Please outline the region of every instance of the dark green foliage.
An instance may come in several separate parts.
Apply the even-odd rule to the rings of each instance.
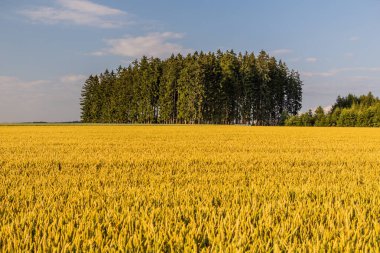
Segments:
[[[82,120],[84,122],[95,123],[101,116],[101,106],[102,98],[100,97],[101,93],[100,88],[99,79],[96,75],[95,77],[91,75],[85,82],[83,86],[81,96],[82,96],[81,100]]]
[[[160,123],[170,123],[172,124],[177,122],[177,113],[178,91],[178,81],[180,72],[182,68],[182,56],[175,57],[173,54],[171,57],[162,63],[162,75],[160,80],[159,91],[159,101]]]
[[[320,105],[315,111],[314,120],[314,125],[317,126],[325,126],[327,124],[324,110]]]
[[[380,99],[376,97],[369,91],[368,95],[363,95],[359,97],[351,94],[345,97],[338,96],[336,102],[328,113],[324,112],[323,108],[320,105],[313,114],[311,111],[302,114],[289,117],[285,120],[285,125],[292,126],[331,126],[354,127],[380,127]]]
[[[125,68],[119,67],[116,72],[107,70],[98,76],[90,76],[83,86],[81,97],[82,121],[92,123],[151,123],[224,124],[280,125],[285,123],[285,119],[298,113],[301,107],[302,93],[302,83],[297,72],[289,70],[283,61],[278,62],[263,50],[256,58],[253,53],[237,54],[232,51],[210,53],[196,52],[185,57],[181,55],[173,55],[165,60],[144,57]]]

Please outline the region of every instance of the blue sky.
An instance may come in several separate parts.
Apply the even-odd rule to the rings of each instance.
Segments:
[[[334,102],[337,96],[349,93],[361,94],[370,91],[380,97],[380,1],[374,0],[314,0],[309,1],[293,0],[240,1],[212,0],[177,1],[99,0],[0,0],[0,122],[45,121],[61,121],[78,120],[80,116],[79,100],[82,83],[91,74],[96,74],[107,69],[115,69],[120,65],[126,66],[130,61],[143,55],[162,57],[179,52],[186,53],[196,50],[211,51],[233,49],[237,51],[251,51],[258,52],[263,49],[279,59],[283,59],[289,67],[299,71],[304,84],[303,111],[318,105],[329,106]]]

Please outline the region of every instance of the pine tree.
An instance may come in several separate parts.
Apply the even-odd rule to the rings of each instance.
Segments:
[[[242,59],[240,69],[240,73],[242,84],[243,95],[242,106],[242,119],[244,124],[252,124],[253,120],[253,113],[255,90],[255,86],[257,81],[257,77],[256,62],[255,56],[253,53],[249,54],[246,52]]]
[[[177,119],[177,115],[178,87],[178,81],[180,72],[182,68],[182,55],[175,56],[173,55],[163,63],[162,69],[162,75],[160,80],[159,99],[159,114],[161,123],[176,123]]]
[[[188,123],[202,123],[202,107],[204,96],[204,92],[203,75],[201,67],[199,63],[199,55],[197,52],[192,55],[188,55],[184,60],[184,65],[180,73],[178,81],[178,117],[181,122]]]
[[[232,51],[228,51],[220,56],[220,64],[222,72],[222,78],[221,82],[222,92],[221,97],[222,97],[224,113],[224,123],[229,124],[236,123],[240,121],[240,110],[239,106],[241,97],[241,91],[239,81],[239,63],[237,59],[236,54]]]
[[[263,50],[256,58],[253,53],[237,54],[233,50],[224,52],[218,50],[216,54],[212,53],[195,52],[183,58],[180,54],[164,60],[144,57],[134,61],[126,69],[120,66],[115,73],[107,70],[98,76],[90,76],[83,85],[81,101],[82,117],[82,122],[119,123],[208,123],[270,125],[282,124],[289,115],[296,115],[301,108],[302,92],[302,83],[297,72],[289,70],[283,62],[278,62]],[[374,100],[370,95],[358,98],[352,97],[342,99],[337,106],[354,101],[362,101],[362,105],[372,105]]]

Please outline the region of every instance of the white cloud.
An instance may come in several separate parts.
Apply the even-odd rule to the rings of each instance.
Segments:
[[[103,51],[95,51],[97,52],[93,52],[88,55],[97,56],[103,56],[107,54]]]
[[[360,40],[360,38],[356,36],[353,36],[349,38],[349,41],[354,41],[352,42]]]
[[[322,110],[323,108],[324,113],[328,113],[332,108],[332,105],[328,105],[326,106],[322,106]],[[317,107],[310,108],[311,111],[314,113],[319,106],[315,106]],[[303,111],[306,112],[310,110],[308,109],[308,110]],[[301,112],[298,114],[302,113],[304,112]]]
[[[380,81],[380,77],[377,75],[373,76],[365,75],[355,75],[346,78],[347,82],[356,83],[361,82],[359,83],[366,82],[374,83],[378,84]]]
[[[330,77],[335,76],[341,73],[346,72],[380,72],[380,67],[354,67],[350,68],[340,68],[332,69],[328,71],[322,72],[301,72],[302,76],[307,77]]]
[[[303,72],[300,74],[304,77],[317,77],[315,76],[322,77],[329,77],[334,76],[337,72],[332,70],[331,71],[321,72]]]
[[[76,75],[72,74],[74,75],[70,75],[62,76],[60,79],[60,81],[63,83],[69,83],[82,82],[88,77],[84,75]]]
[[[318,59],[314,57],[309,57],[305,59],[307,61],[305,62],[313,63],[317,62]]]
[[[277,50],[273,50],[269,52],[271,54],[269,55],[278,56],[290,54],[294,51],[290,49],[275,49]]]
[[[302,59],[298,57],[294,57],[296,58],[292,58],[285,60],[289,63],[296,63],[301,61]]]
[[[128,23],[126,19],[127,13],[121,10],[115,9],[86,0],[56,0],[59,6],[55,7],[42,6],[21,11],[21,13],[32,21],[50,24],[65,23],[92,26],[104,28],[110,28],[119,27]]]
[[[347,53],[346,54],[345,52],[344,57],[349,58],[350,58],[354,57],[354,53],[349,52]]]
[[[106,6],[93,3],[87,0],[58,0],[59,3],[63,6],[69,9],[76,11],[82,12],[89,13],[100,16],[115,15],[125,14],[124,13],[124,12],[120,10],[111,8]]]
[[[311,78],[306,79],[301,76],[304,80],[303,95],[303,107],[302,111],[306,111],[306,109],[310,108],[314,108],[320,105],[329,105],[335,102],[338,95],[344,96],[350,93],[358,95],[367,94],[370,90],[376,95],[380,95],[380,88],[377,81],[369,80],[353,80],[351,81],[349,76],[345,75],[337,75],[336,77],[328,78]]]
[[[130,36],[126,36],[122,38],[116,39],[112,39],[106,40],[106,44],[110,47],[99,51],[91,53],[97,56],[106,55],[110,54],[137,58],[143,56],[143,55],[157,57],[164,57],[168,56],[172,54],[182,53],[186,54],[192,51],[191,49],[188,49],[177,43],[171,42],[174,40],[181,39],[184,35],[179,33],[167,32],[162,33],[153,33],[143,36],[138,36],[134,37]]]
[[[328,106],[324,106],[323,109],[325,113],[327,113],[331,111],[332,107],[332,105],[326,105]]]
[[[9,76],[0,76],[0,90],[5,93],[1,94],[3,95],[5,94],[12,89],[20,89],[27,90],[35,88],[41,85],[43,85],[49,82],[48,80],[39,80],[27,81],[23,81],[15,77]]]
[[[0,122],[21,122],[44,121],[65,121],[78,120],[80,116],[79,114],[80,110],[79,99],[80,93],[85,76],[83,75],[68,75],[54,80],[24,80],[16,77],[8,76],[0,76]]]

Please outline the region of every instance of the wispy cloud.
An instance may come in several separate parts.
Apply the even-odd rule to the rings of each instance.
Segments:
[[[324,106],[323,109],[325,113],[329,113],[331,110],[333,106],[331,105],[326,105],[328,106]]]
[[[71,24],[91,26],[106,28],[111,28],[120,27],[129,23],[127,13],[121,10],[94,3],[88,0],[56,0],[57,5],[53,7],[51,6],[42,6],[21,11],[21,14],[33,21],[49,24],[66,23]]]
[[[269,52],[269,53],[274,56],[278,56],[287,55],[293,53],[293,50],[289,49],[276,49]]]
[[[296,58],[290,58],[286,60],[288,63],[297,63],[301,61],[303,59],[299,57],[294,57]]]
[[[339,68],[333,69],[323,72],[301,72],[302,76],[307,77],[330,77],[335,76],[341,73],[346,72],[380,72],[380,67],[353,67],[351,68]]]
[[[67,121],[79,119],[79,100],[80,92],[85,76],[73,74],[60,77],[54,80],[26,80],[11,76],[0,76],[0,122],[14,122],[37,121]]]
[[[324,72],[303,72],[300,74],[304,77],[330,77],[335,75],[337,73],[334,71],[328,71]]]
[[[143,55],[157,57],[164,57],[168,56],[172,54],[181,53],[185,54],[193,51],[177,43],[172,42],[176,40],[181,39],[185,36],[181,33],[165,32],[163,33],[153,33],[143,36],[126,36],[122,38],[116,39],[110,39],[105,41],[108,46],[108,48],[93,53],[91,54],[96,56],[109,55],[116,55],[135,58],[143,56]]]
[[[87,76],[79,74],[80,75],[76,74],[72,74],[70,75],[66,75],[61,77],[60,80],[63,83],[68,83],[83,82],[87,77]]]
[[[13,89],[22,89],[27,91],[35,88],[42,85],[49,83],[49,81],[47,80],[42,80],[24,81],[12,76],[0,76],[0,91],[2,91],[2,95],[6,94]]]
[[[349,38],[349,41],[354,41],[352,42],[357,41],[361,39],[357,36],[353,36]]]
[[[305,59],[307,61],[305,62],[313,63],[317,62],[318,59],[314,57],[309,57]]]
[[[89,13],[100,16],[115,15],[124,14],[124,12],[120,10],[112,8],[102,5],[91,2],[88,0],[58,0],[59,3],[63,6],[69,9],[82,12]]]
[[[347,53],[346,54],[345,52],[344,57],[349,58],[351,58],[355,56],[355,54],[350,52]]]
[[[374,76],[358,75],[354,75],[356,76],[349,77],[346,79],[350,82],[356,83],[359,82],[365,82],[363,81],[370,82],[374,82],[379,83],[380,81],[380,77],[378,76]]]
[[[328,113],[332,108],[332,105],[328,105],[326,106],[322,106],[322,110],[323,108],[324,113]],[[315,106],[317,107],[310,108],[311,111],[313,112],[317,111],[315,110],[320,106]],[[308,110],[302,110],[304,111],[299,113],[302,113],[308,111],[309,109],[306,109]]]

